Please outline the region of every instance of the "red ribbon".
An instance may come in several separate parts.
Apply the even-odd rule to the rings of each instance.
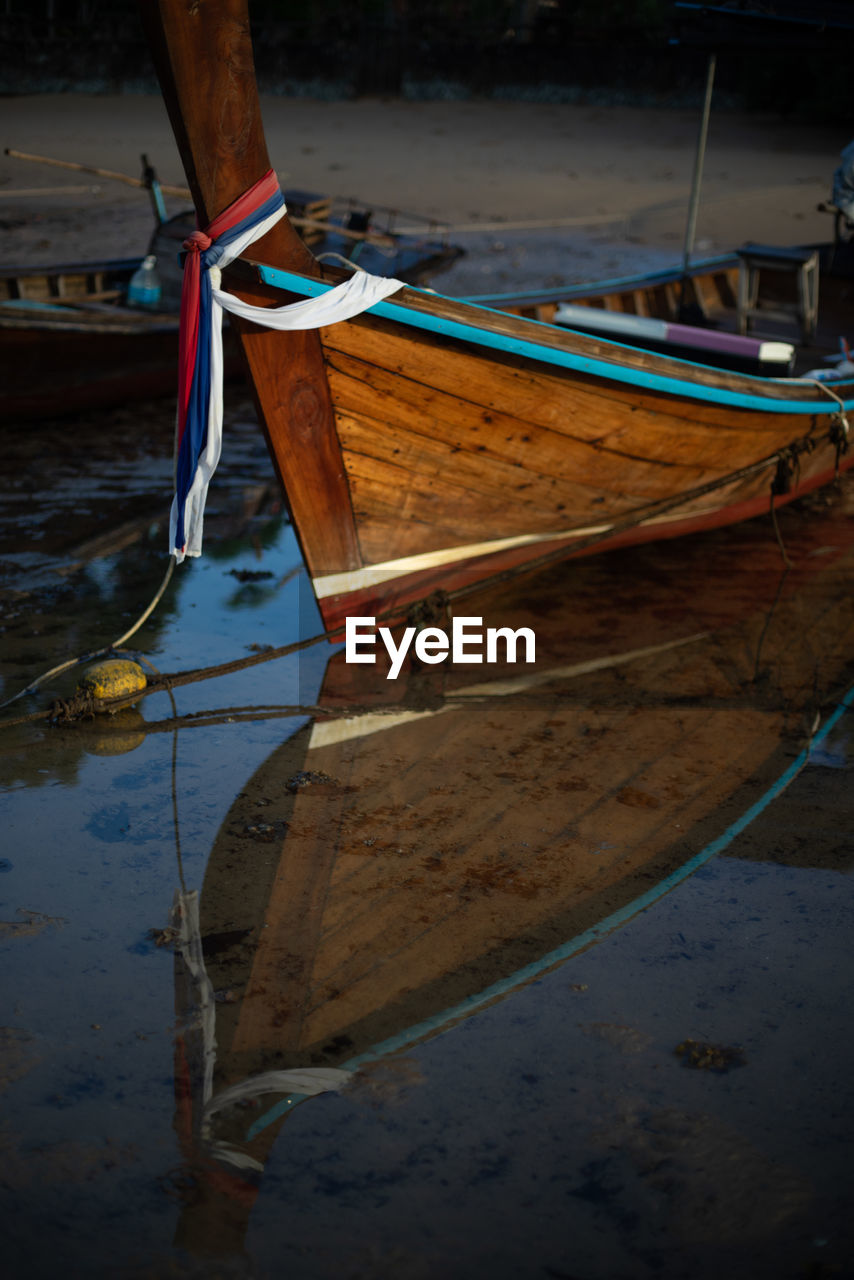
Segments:
[[[275,171],[270,169],[261,178],[214,219],[205,230],[195,230],[184,242],[185,256],[180,313],[178,400],[178,443],[183,437],[196,362],[198,343],[201,267],[200,255],[224,233],[248,218],[266,201],[274,196],[280,190]]]

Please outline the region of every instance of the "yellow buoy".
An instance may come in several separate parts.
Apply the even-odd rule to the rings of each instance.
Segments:
[[[87,672],[80,684],[79,689],[97,699],[108,701],[129,696],[140,692],[146,687],[147,681],[142,668],[130,659],[108,659],[92,666]]]

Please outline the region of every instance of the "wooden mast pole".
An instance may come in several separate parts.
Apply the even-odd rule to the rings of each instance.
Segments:
[[[201,226],[206,225],[271,168],[260,113],[246,0],[140,0],[141,12],[165,102]],[[287,498],[308,567],[312,574],[357,568],[361,565],[346,477],[335,427],[320,339],[316,331],[277,333],[233,318],[248,366],[259,414]],[[285,217],[253,247],[253,255],[274,266],[319,276],[319,265]],[[241,286],[240,296],[261,305],[271,297],[262,287]]]
[[[690,260],[693,252],[706,147],[716,65],[716,56],[713,52],[708,59],[705,91],[696,147],[689,205],[683,245],[681,302],[680,310],[684,310],[686,285],[689,275]]]

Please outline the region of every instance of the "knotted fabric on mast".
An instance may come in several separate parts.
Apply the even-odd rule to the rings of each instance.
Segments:
[[[375,277],[362,271],[319,297],[271,309],[247,304],[219,288],[222,269],[238,258],[253,241],[265,235],[287,211],[276,173],[271,169],[202,231],[196,231],[184,242],[185,256],[180,319],[176,478],[176,490],[170,517],[170,551],[178,561],[201,554],[204,506],[210,481],[219,461],[222,444],[223,395],[222,311],[227,310],[254,323],[281,330],[316,328],[355,316],[403,286],[399,279]]]

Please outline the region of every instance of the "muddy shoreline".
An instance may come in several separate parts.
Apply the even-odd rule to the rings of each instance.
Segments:
[[[522,271],[513,270],[511,287],[537,287],[556,274],[576,281],[610,272],[609,258],[642,270],[647,252],[680,261],[699,121],[696,111],[485,101],[456,103],[363,99],[335,102],[265,96],[262,103],[271,159],[284,185],[397,209],[444,222],[463,246],[513,261],[499,246],[509,237],[512,251],[534,236]],[[785,244],[815,242],[831,238],[832,222],[815,207],[829,197],[833,172],[848,138],[842,129],[808,127],[781,119],[720,112],[711,118],[695,250],[701,254],[729,250],[748,240]],[[152,218],[146,194],[108,180],[4,156],[0,156],[0,218],[4,225],[4,258],[7,263],[41,263],[138,254],[149,238]],[[164,183],[186,184],[161,99],[155,97],[45,94],[6,100],[5,145],[21,151],[139,176],[141,152],[147,154]],[[465,292],[451,276],[443,278],[451,293]],[[567,265],[567,257],[585,251],[589,256]],[[169,199],[171,213],[185,203]]]

